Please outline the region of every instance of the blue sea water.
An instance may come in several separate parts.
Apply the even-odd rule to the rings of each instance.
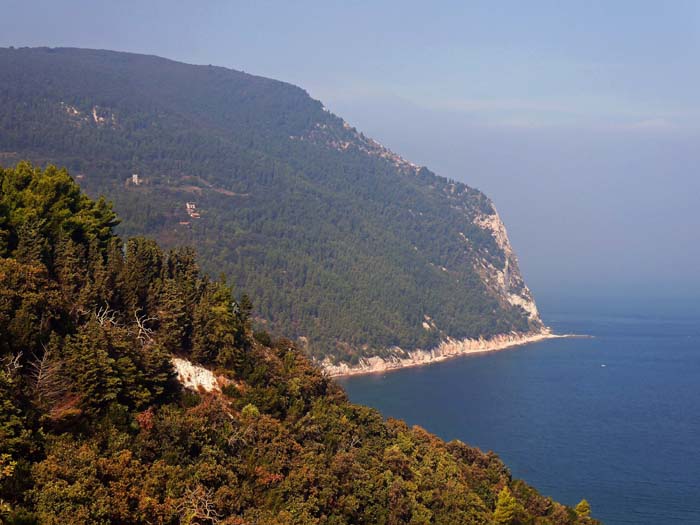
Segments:
[[[700,319],[561,315],[546,319],[557,333],[590,334],[592,338],[556,339],[504,351],[460,357],[425,367],[406,369],[383,374],[339,379],[353,401],[378,408],[384,415],[401,418],[425,428],[447,440],[456,439],[498,453],[514,474],[557,500],[574,506],[584,496],[591,504],[594,516],[609,525],[700,524]]]

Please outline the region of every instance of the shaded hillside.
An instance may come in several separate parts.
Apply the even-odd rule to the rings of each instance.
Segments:
[[[230,285],[200,276],[192,250],[162,251],[155,242],[141,237],[124,242],[111,232],[117,218],[104,201],[90,201],[65,172],[50,168],[43,172],[24,164],[0,173],[0,523],[15,524],[281,524],[593,524],[583,505],[576,512],[542,496],[521,481],[514,480],[498,458],[455,441],[446,443],[422,429],[393,420],[384,422],[376,411],[349,403],[341,389],[319,370],[288,340],[250,332],[250,303],[246,296],[234,301]],[[220,387],[211,392],[183,390],[176,380],[171,358],[175,355],[214,370]]]
[[[0,161],[7,165],[21,158],[67,166],[90,195],[106,194],[122,217],[121,232],[126,235],[150,234],[167,246],[193,244],[201,255],[204,270],[213,275],[227,274],[235,284],[257,298],[255,314],[274,332],[288,334],[307,346],[311,354],[354,362],[359,356],[382,354],[390,347],[431,348],[447,338],[462,339],[543,328],[531,296],[523,281],[503,227],[490,200],[480,192],[409,163],[349,126],[296,86],[218,67],[188,65],[155,57],[105,51],[42,48],[36,49],[0,49]]]

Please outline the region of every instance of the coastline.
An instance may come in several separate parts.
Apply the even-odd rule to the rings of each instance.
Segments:
[[[335,365],[328,360],[321,363],[321,367],[332,377],[344,377],[385,372],[420,366],[425,366],[463,355],[492,352],[529,344],[549,339],[580,337],[574,334],[554,334],[547,328],[538,332],[502,334],[486,339],[482,338],[457,340],[449,339],[442,342],[436,347],[431,350],[425,350],[419,349],[408,351],[398,348],[393,349],[393,353],[386,357],[375,356],[361,359],[357,366],[342,362]]]

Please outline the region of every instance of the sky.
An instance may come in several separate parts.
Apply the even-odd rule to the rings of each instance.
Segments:
[[[590,303],[624,308],[631,303],[650,312],[700,305],[700,211],[697,203],[700,191],[700,2],[679,0],[667,2],[627,1],[394,1],[164,1],[132,2],[0,0],[0,46],[65,46],[109,49],[154,54],[190,63],[220,65],[297,84],[357,128],[408,159],[485,191],[494,201],[508,229],[526,279],[545,310]]]

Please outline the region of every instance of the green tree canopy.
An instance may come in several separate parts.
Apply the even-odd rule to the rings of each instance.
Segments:
[[[583,517],[589,517],[591,513],[591,509],[590,505],[586,499],[583,499],[576,505],[575,510],[578,516]]]
[[[19,208],[5,193],[0,194],[0,222],[9,241],[0,257],[0,524],[5,525],[71,524],[80,525],[192,524],[271,525],[434,524],[528,523],[574,525],[593,522],[539,495],[535,490],[512,478],[500,459],[458,442],[446,443],[422,429],[394,420],[385,421],[377,411],[350,403],[341,388],[309,361],[290,339],[253,336],[250,324],[251,298],[236,299],[232,284],[200,276],[193,252],[187,249],[162,250],[155,242],[139,237],[124,242],[110,231],[114,220],[78,221],[79,228],[63,228],[76,222],[64,210],[92,210],[96,204],[78,193],[66,173],[51,168],[41,171],[22,163],[17,169],[0,170],[0,179],[14,196],[24,191]],[[216,387],[184,389],[176,379],[173,357],[186,361],[180,379],[213,378]],[[54,188],[39,199],[25,188]],[[31,223],[29,242],[22,227]]]

